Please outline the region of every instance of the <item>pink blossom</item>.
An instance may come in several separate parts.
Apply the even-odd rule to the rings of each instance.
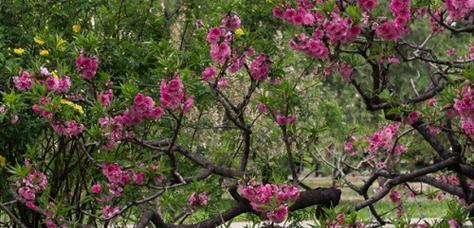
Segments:
[[[59,79],[56,77],[51,76],[46,79],[46,86],[48,91],[54,91],[58,90],[60,83]]]
[[[14,113],[10,114],[10,122],[13,126],[14,125],[18,122],[19,118],[20,117],[16,114],[12,114]]]
[[[27,208],[31,209],[32,210],[36,210],[38,208],[34,202],[32,201],[27,201],[25,204]]]
[[[215,27],[210,29],[207,35],[207,41],[210,43],[217,43],[223,34],[221,28]]]
[[[15,85],[15,86],[18,90],[23,91],[29,90],[31,89],[33,85],[33,81],[29,72],[27,71],[21,71],[19,75],[13,77],[13,81]]]
[[[386,21],[382,23],[382,24],[375,27],[376,33],[377,36],[383,39],[388,40],[398,40],[401,36],[401,35],[397,26],[393,21]]]
[[[316,59],[321,59],[323,60],[328,58],[329,56],[329,50],[324,43],[324,42],[321,41],[319,37],[316,37],[308,38],[304,35],[300,35],[294,40],[289,41],[289,45],[292,49],[300,51]]]
[[[273,15],[274,17],[281,18],[283,17],[283,9],[280,7],[277,6],[272,9]]]
[[[350,152],[353,157],[355,155],[355,151],[354,146],[352,140],[346,139],[344,142],[344,149],[346,152]]]
[[[458,223],[455,219],[451,219],[448,221],[449,227],[450,228],[458,228],[460,227]]]
[[[132,179],[134,182],[134,183],[138,185],[143,184],[146,174],[144,172],[136,171],[137,172],[132,172]]]
[[[226,28],[228,30],[232,31],[237,29],[240,28],[241,24],[241,21],[239,16],[235,15],[230,15],[225,17],[224,17],[221,22],[221,26]]]
[[[211,66],[212,67],[209,67],[205,68],[203,72],[202,73],[202,78],[204,81],[208,81],[213,78],[216,74],[217,73],[217,69],[216,68]]]
[[[393,55],[392,56],[388,56],[387,59],[389,64],[399,64],[400,62],[400,60],[397,56]]]
[[[35,190],[29,187],[20,187],[18,191],[19,195],[24,199],[28,201],[32,201],[35,200],[36,196],[36,194]]]
[[[217,86],[222,89],[228,88],[229,86],[229,85],[226,79],[224,78],[226,77],[221,77],[218,81]]]
[[[64,92],[62,93],[68,92],[71,86],[71,81],[69,76],[64,76],[59,79],[59,85],[56,91],[59,92]]]
[[[49,71],[46,67],[40,67],[40,72],[41,76],[45,76],[43,77],[49,76],[51,75]]]
[[[438,127],[434,125],[431,124],[427,126],[427,127],[431,134],[437,135],[437,134],[441,133],[441,129]]]
[[[377,0],[357,0],[357,3],[361,9],[365,11],[369,11],[376,7],[377,3]]]
[[[195,207],[198,206],[203,206],[207,204],[208,197],[207,194],[203,193],[199,193],[194,192],[189,196],[187,201],[189,206]]]
[[[393,145],[394,136],[395,136],[399,129],[399,124],[397,123],[393,123],[380,130],[375,132],[372,136],[367,139],[367,140],[369,144],[369,152],[370,154],[374,154],[380,148],[385,150],[391,152]]]
[[[88,80],[90,80],[96,75],[98,67],[99,61],[98,57],[96,56],[88,57],[81,53],[76,59],[76,72],[82,75],[82,77]]]
[[[360,28],[357,26],[353,26],[351,20],[347,18],[340,18],[337,14],[333,14],[332,16],[332,20],[328,21],[324,24],[324,29],[329,39],[333,44],[342,43],[347,43],[353,41],[357,36],[360,32]]]
[[[434,98],[430,98],[432,99],[428,99],[426,102],[429,106],[433,106],[433,107],[437,105],[437,100]]]
[[[456,50],[453,48],[449,48],[445,51],[446,55],[451,56],[455,56],[456,54]]]
[[[120,208],[118,206],[116,207],[112,207],[108,205],[107,205],[102,208],[102,213],[103,217],[107,219],[111,218],[115,216],[120,212]]]
[[[57,226],[57,225],[52,218],[51,219],[50,217],[46,219],[45,224],[47,228],[56,228],[60,226]]]
[[[50,125],[57,134],[65,136],[70,137],[78,135],[82,133],[84,129],[84,125],[80,123],[76,122],[76,120],[66,120],[68,121],[58,122],[54,122],[50,123]]]
[[[252,78],[258,81],[262,81],[266,79],[269,73],[270,69],[270,63],[266,55],[262,53],[250,64],[250,71]]]
[[[411,125],[418,121],[419,120],[421,115],[420,114],[419,112],[413,111],[415,112],[410,112],[407,117],[407,123]]]
[[[276,113],[275,118],[276,118],[276,122],[280,125],[283,126],[288,124],[287,118],[279,113]]]
[[[265,113],[267,112],[267,108],[265,104],[261,103],[258,103],[257,105],[257,109],[258,109],[260,113]]]
[[[229,58],[231,53],[231,49],[227,42],[223,42],[219,44],[215,43],[212,43],[211,45],[210,54],[213,60],[218,63],[221,64],[222,64]]]
[[[246,61],[246,55],[241,55],[243,56],[233,56],[230,61],[230,66],[229,64],[228,71],[231,73],[235,73],[237,72],[245,65]]]
[[[378,162],[376,166],[378,169],[385,169],[386,167],[386,166],[385,162]]]
[[[437,200],[440,201],[443,199],[444,195],[445,194],[441,191],[438,191],[437,196]]]
[[[352,67],[348,64],[344,63],[339,63],[339,72],[341,75],[343,79],[347,81],[352,79],[352,75],[353,71]]]
[[[463,20],[473,9],[474,11],[474,2],[470,0],[447,0],[443,3],[445,3],[445,7],[449,14],[450,18],[451,18],[455,20]]]
[[[198,19],[196,20],[194,26],[195,24],[196,29],[200,29],[203,25],[203,23],[201,19]]]
[[[160,88],[160,102],[162,107],[169,110],[174,111],[180,108],[182,108],[184,112],[188,112],[192,107],[194,102],[192,97],[186,95],[184,90],[184,86],[178,74],[173,79],[168,82],[162,80]]]
[[[395,190],[392,190],[389,195],[390,200],[395,204],[399,204],[401,202],[401,198],[402,196],[399,191]]]
[[[202,207],[203,206],[207,204],[208,198],[207,194],[203,193],[201,193],[198,195],[199,203]]]
[[[105,107],[110,106],[113,95],[113,93],[112,89],[108,89],[108,90],[103,91],[98,94],[96,98],[100,103],[103,107]]]
[[[288,213],[288,207],[285,205],[281,205],[276,209],[267,213],[267,215],[266,215],[269,220],[276,223],[281,223],[285,220]]]
[[[187,201],[189,206],[195,206],[197,201],[197,193],[193,192],[195,193],[193,193],[189,196]]]
[[[44,106],[50,103],[52,99],[43,97],[44,98],[40,98],[32,107],[33,112],[34,111],[44,118],[49,119],[50,119],[53,117],[53,113],[48,111],[45,108],[44,110]]]
[[[94,184],[91,188],[91,192],[94,193],[99,193],[101,190],[101,185],[99,184]]]

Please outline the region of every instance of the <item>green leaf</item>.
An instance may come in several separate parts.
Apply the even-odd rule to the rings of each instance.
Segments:
[[[358,24],[360,22],[361,18],[361,14],[360,10],[357,6],[351,5],[350,5],[346,8],[346,12],[353,21],[354,24]]]

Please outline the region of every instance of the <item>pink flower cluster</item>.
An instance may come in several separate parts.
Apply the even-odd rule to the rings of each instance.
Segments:
[[[112,89],[108,89],[108,90],[103,91],[98,94],[97,94],[96,98],[101,104],[101,105],[105,107],[110,106],[112,99],[113,95],[113,91]]]
[[[43,97],[38,100],[31,108],[42,117],[50,121],[50,125],[53,130],[58,134],[64,136],[70,137],[78,135],[82,133],[84,129],[84,125],[81,123],[79,123],[75,120],[67,120],[63,121],[58,120],[54,120],[54,113],[49,111],[43,107],[51,103],[51,98],[47,98]]]
[[[474,9],[474,1],[470,0],[446,0],[445,3],[445,7],[449,14],[451,20],[462,20],[471,13]]]
[[[312,25],[315,23],[317,15],[316,15],[310,10],[314,7],[313,4],[309,1],[300,1],[297,7],[295,8],[287,7],[289,8],[284,9],[278,6],[274,7],[273,10],[273,14],[274,16],[294,25]]]
[[[353,144],[357,142],[357,138],[353,136],[351,136],[345,140],[343,144],[344,144],[344,149],[347,153],[348,152],[353,156],[357,155],[357,152]]]
[[[406,120],[408,124],[412,125],[412,124],[416,122],[420,119],[421,115],[419,112],[414,111],[409,113]]]
[[[390,199],[392,203],[396,204],[400,204],[402,196],[400,192],[396,190],[392,190],[389,195],[389,199]]]
[[[39,80],[40,83],[44,83],[48,91],[59,93],[63,93],[68,92],[71,86],[71,82],[70,77],[66,76],[59,78],[51,75],[47,69],[41,66],[40,74],[44,77],[48,77],[44,80]],[[29,90],[33,87],[34,81],[33,74],[27,71],[21,71],[19,75],[13,77],[13,81],[17,89],[21,91],[25,91]]]
[[[265,54],[261,53],[256,58],[250,65],[250,70],[252,78],[258,81],[264,81],[268,76],[270,69],[270,60]]]
[[[103,146],[108,150],[113,149],[115,145],[125,138],[132,138],[134,135],[133,131],[126,129],[135,126],[141,123],[145,120],[155,120],[160,118],[163,114],[163,108],[156,106],[154,100],[150,96],[146,96],[140,93],[137,93],[134,98],[134,103],[125,111],[121,114],[114,116],[113,118],[109,117],[103,117],[99,118],[99,124],[102,130],[102,136],[108,140]],[[99,99],[102,103],[102,105],[110,105],[112,94],[112,90],[108,90],[99,94]]]
[[[294,186],[290,186],[286,185],[280,186],[273,184],[258,184],[250,181],[247,185],[240,186],[239,189],[240,192],[243,197],[250,201],[250,204],[254,210],[261,213],[266,216],[266,218],[273,222],[280,223],[284,221],[288,213],[288,203],[296,200],[299,196],[299,192],[298,188]]]
[[[231,32],[240,27],[240,18],[236,15],[229,15],[222,19],[220,27],[214,27],[210,29],[207,36],[207,41],[211,44],[210,54],[213,60],[218,63],[221,64],[225,63],[231,55],[231,50],[229,42],[231,41],[233,37]]]
[[[140,93],[137,93],[134,98],[134,102],[132,106],[127,109],[120,117],[118,117],[123,124],[129,127],[140,124],[143,120],[147,119],[151,120],[155,120],[161,117],[163,113],[163,108],[155,106],[155,102],[153,100],[150,96],[146,96]]]
[[[168,82],[162,80],[160,88],[160,103],[163,108],[173,111],[180,109],[185,113],[186,113],[192,108],[194,101],[192,96],[186,96],[183,83],[178,74],[173,79]]]
[[[126,138],[127,135],[133,135],[133,131],[128,131],[124,133],[124,126],[123,119],[122,115],[118,115],[113,118],[107,117],[103,117],[99,118],[99,124],[101,128],[101,132],[103,137],[107,139],[107,140],[104,145],[103,145],[105,149],[109,150],[113,149],[116,144],[120,143],[122,139]]]
[[[353,24],[351,19],[347,18],[343,18],[339,17],[338,13],[333,13],[331,16],[331,20],[328,20],[323,24],[323,28],[332,44],[344,43],[348,43],[352,41],[360,34],[361,30],[358,26]]]
[[[81,123],[79,123],[75,120],[68,120],[64,121],[52,122],[50,124],[54,131],[58,134],[64,136],[70,137],[78,135],[82,133],[84,129],[84,125]]]
[[[204,206],[207,204],[208,198],[208,197],[206,193],[198,193],[194,192],[189,196],[187,201],[189,206],[193,207]]]
[[[31,73],[27,71],[21,71],[18,76],[14,76],[13,79],[15,86],[18,90],[23,91],[29,90],[32,88],[33,84],[33,80],[31,76]]]
[[[280,126],[284,126],[289,124],[293,124],[296,123],[296,116],[294,115],[285,116],[278,112],[276,112],[275,115],[275,120]]]
[[[379,25],[376,24],[374,27],[376,31],[376,35],[381,38],[387,40],[397,40],[404,34],[408,33],[408,25],[410,21],[411,17],[410,12],[410,0],[391,0],[390,9],[392,13],[395,18],[394,20],[388,20]]]
[[[375,152],[379,149],[383,149],[391,153],[393,148],[393,152],[398,154],[403,153],[406,149],[402,144],[398,144],[394,147],[393,142],[394,144],[395,137],[399,129],[399,123],[393,123],[391,124],[390,124],[386,127],[378,131],[377,131],[370,137],[367,140],[369,144],[369,154],[375,154]]]
[[[364,11],[369,11],[373,9],[377,6],[377,0],[357,0],[357,3],[360,8]]]
[[[110,193],[109,197],[106,198],[106,201],[110,201],[113,198],[120,197],[124,190],[124,186],[127,184],[133,184],[140,185],[145,182],[146,175],[143,171],[127,170],[123,170],[119,164],[115,163],[108,164],[107,162],[102,165],[102,171],[103,175],[107,178],[108,184],[107,182],[108,193]],[[91,187],[92,193],[98,193],[102,190],[102,186],[96,184]]]
[[[113,217],[117,215],[120,211],[120,207],[116,206],[117,207],[113,207],[111,206],[107,205],[102,208],[102,214],[104,218],[108,219]]]
[[[241,27],[241,22],[240,17],[234,14],[224,17],[221,21],[221,27],[224,28],[229,31],[233,31]]]
[[[47,178],[45,174],[37,170],[32,166],[28,160],[25,160],[25,166],[29,167],[30,169],[29,173],[24,177],[16,182],[18,189],[18,193],[23,200],[25,201],[25,205],[30,209],[34,210],[38,208],[35,203],[36,194],[42,191],[46,188],[47,184]]]
[[[96,75],[98,67],[99,61],[98,57],[96,56],[91,56],[93,57],[85,56],[82,52],[76,59],[75,64],[76,62],[76,72],[82,75],[82,77],[88,80],[90,80]]]
[[[60,78],[56,77],[55,77],[51,75],[45,81],[46,87],[48,91],[51,91],[59,93],[63,93],[68,92],[71,86],[71,81],[69,76],[64,76]]]
[[[436,10],[432,13],[432,17],[431,14],[428,19],[428,22],[431,26],[432,31],[437,32],[441,32],[445,29],[439,22],[442,18],[441,16],[442,14],[440,10]]]
[[[315,32],[312,37],[307,37],[306,34],[302,34],[298,35],[294,40],[289,41],[289,45],[292,49],[303,52],[304,53],[316,59],[321,59],[323,60],[328,58],[329,56],[329,50],[321,39],[323,35],[324,34]]]
[[[202,74],[202,80],[203,80],[208,82],[216,76],[217,72],[217,68],[216,68],[212,66],[205,68],[202,73],[201,76]]]
[[[104,197],[100,200],[103,201],[108,202],[115,198],[120,197],[124,191],[125,185],[130,184],[141,185],[145,183],[147,176],[145,172],[133,170],[124,170],[119,164],[115,163],[103,163],[102,166],[102,171],[103,175],[107,178],[107,191],[103,191],[103,187],[99,184],[94,184],[91,188],[91,192],[95,194],[103,193]],[[113,217],[119,213],[120,209],[118,206],[112,207],[114,206],[107,205],[102,208],[102,213],[104,218],[109,218]],[[148,168],[153,171],[159,168],[156,166],[149,166]],[[161,175],[157,175],[156,178],[157,180],[162,179]],[[141,168],[145,168],[145,166],[141,164]]]
[[[455,185],[459,185],[460,182],[459,181],[458,177],[456,175],[452,174],[453,175],[443,175],[436,177],[436,179],[444,183],[445,184]]]
[[[44,98],[40,98],[32,107],[32,110],[39,114],[42,117],[46,119],[51,120],[53,117],[53,113],[44,109],[44,106],[50,103],[51,102],[51,98],[47,98],[43,97]]]
[[[460,92],[460,97],[455,99],[453,107],[456,112],[456,114],[460,116],[461,120],[460,122],[460,126],[464,131],[468,135],[472,138],[474,138],[474,89],[469,85],[465,85]]]

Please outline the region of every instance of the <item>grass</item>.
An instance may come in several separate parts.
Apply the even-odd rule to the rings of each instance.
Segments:
[[[408,199],[404,196],[403,203],[405,214],[411,218],[439,218],[446,215],[448,208],[448,201],[444,200],[440,201],[436,200],[431,200],[423,196],[419,196],[413,199]],[[222,212],[222,208],[229,208],[233,201],[230,199],[220,200],[214,209],[198,210],[187,219],[186,223],[198,222],[210,217],[218,212]],[[347,187],[341,187],[342,193],[340,204],[336,208],[337,211],[353,207],[356,203],[360,202],[364,199],[355,192]],[[396,205],[385,198],[374,205],[377,211],[380,215],[384,215],[384,219],[397,218]],[[301,221],[308,220],[310,221],[314,220],[315,211],[315,207],[310,207],[303,210],[291,213],[290,219]],[[332,182],[331,178],[310,178],[305,181],[306,184],[313,188],[320,187],[328,187],[332,185]],[[357,218],[365,222],[374,220],[374,218],[367,207],[357,212]],[[235,222],[248,221],[261,221],[257,216],[247,213],[236,217],[233,221]],[[359,186],[363,184],[364,177],[357,176],[352,178],[353,183]],[[431,188],[429,186],[417,184],[413,184],[411,187],[415,189],[423,188],[425,192]],[[373,193],[373,188],[369,189],[369,193]],[[378,187],[375,183],[373,187]]]

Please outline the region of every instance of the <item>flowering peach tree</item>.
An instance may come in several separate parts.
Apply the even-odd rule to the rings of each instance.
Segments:
[[[152,53],[136,63],[138,67],[120,60],[132,52],[133,38],[141,42],[146,30],[109,29],[93,16],[81,22],[88,30],[83,31],[80,24],[73,24],[70,44],[59,35],[36,35],[31,39],[29,49],[13,46],[11,60],[1,59],[8,74],[0,88],[0,134],[8,140],[0,141],[0,176],[1,183],[0,222],[8,226],[25,227],[93,227],[110,225],[144,227],[153,224],[157,227],[216,227],[230,222],[240,216],[275,226],[286,223],[296,227],[300,221],[299,212],[316,208],[310,217],[323,227],[361,227],[391,223],[401,227],[411,223],[404,206],[404,199],[433,194],[440,199],[450,195],[456,204],[438,225],[458,228],[474,214],[474,168],[473,164],[474,114],[474,47],[470,47],[473,24],[474,2],[469,0],[296,0],[292,1],[266,1],[258,13],[255,8],[246,8],[247,1],[236,1],[216,8],[215,18],[207,18],[199,3],[186,1],[173,12],[151,14],[144,18],[145,24],[150,17],[164,17],[163,26],[172,24],[183,31],[169,34],[169,43],[154,41],[140,51]],[[303,171],[320,172],[319,165],[332,172],[333,186],[317,187],[309,185]],[[349,100],[354,104],[345,112],[355,120],[344,124],[327,104],[334,99]],[[346,187],[364,199],[349,207],[337,207],[343,196],[340,187]],[[127,8],[142,7],[122,1],[114,18],[117,26],[125,25]],[[376,207],[384,198],[391,202],[398,217],[393,220]],[[369,207],[371,218],[358,218],[356,212]],[[411,183],[423,183],[431,192],[415,189]],[[352,183],[353,174],[363,175],[363,184]],[[89,6],[107,16],[108,7]],[[27,50],[38,53],[37,57],[26,57]],[[149,12],[159,8],[150,0]],[[180,10],[184,11],[185,22],[180,22]],[[109,50],[127,45],[127,50]],[[103,32],[96,32],[98,26],[104,26]],[[417,227],[429,226],[419,221]],[[151,34],[147,39],[159,39]],[[155,66],[148,71],[147,64]]]

